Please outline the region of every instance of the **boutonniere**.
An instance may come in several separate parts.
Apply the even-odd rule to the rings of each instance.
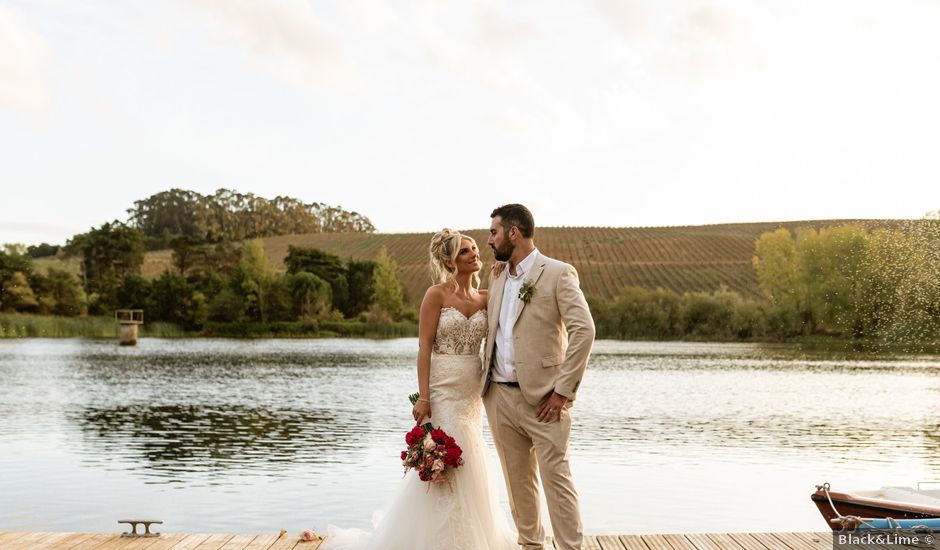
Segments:
[[[528,281],[524,281],[519,291],[519,298],[523,303],[528,304],[530,301],[536,289],[531,281],[527,280]]]

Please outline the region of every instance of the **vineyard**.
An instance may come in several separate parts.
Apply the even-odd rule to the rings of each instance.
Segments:
[[[817,228],[854,222],[870,227],[897,226],[905,222],[867,220],[863,221],[839,220],[835,221],[819,221],[642,228],[611,228],[589,227],[565,228],[537,228],[535,239],[539,250],[547,255],[570,263],[578,269],[583,289],[588,296],[608,299],[625,286],[660,287],[680,293],[691,291],[713,291],[722,284],[748,298],[760,297],[760,293],[752,263],[755,241],[762,233],[782,227],[792,230],[802,227]],[[289,245],[317,248],[344,258],[373,259],[384,245],[399,265],[399,275],[411,303],[417,305],[430,283],[427,266],[427,249],[431,233],[386,234],[350,233],[315,234],[282,236],[264,239],[265,252],[274,265],[280,270]],[[145,275],[154,276],[171,267],[171,251],[149,252],[143,268]],[[493,261],[492,251],[486,246],[487,230],[464,231],[477,240],[487,266]]]

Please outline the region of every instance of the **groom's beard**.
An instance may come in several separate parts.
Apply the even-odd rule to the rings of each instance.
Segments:
[[[505,262],[510,259],[514,250],[514,247],[511,242],[505,240],[501,247],[497,248],[493,247],[495,257],[497,261]]]

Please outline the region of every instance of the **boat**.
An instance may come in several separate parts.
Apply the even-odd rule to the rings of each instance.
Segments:
[[[818,485],[811,498],[830,527],[834,531],[842,529],[846,517],[877,519],[890,518],[897,520],[940,518],[940,483],[930,482],[920,482],[916,488],[906,487],[883,487],[879,489],[844,492],[830,490],[829,484]],[[935,485],[938,489],[927,489],[927,485]]]

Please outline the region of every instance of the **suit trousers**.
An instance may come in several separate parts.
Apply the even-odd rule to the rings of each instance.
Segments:
[[[568,448],[571,424],[570,410],[564,410],[559,421],[544,423],[538,421],[535,408],[526,401],[519,388],[491,382],[484,399],[489,425],[503,470],[512,514],[519,534],[518,543],[527,550],[543,549],[545,535],[540,518],[540,496],[538,482],[539,476],[546,496],[556,547],[565,550],[581,549],[583,530],[577,495],[569,467]]]

